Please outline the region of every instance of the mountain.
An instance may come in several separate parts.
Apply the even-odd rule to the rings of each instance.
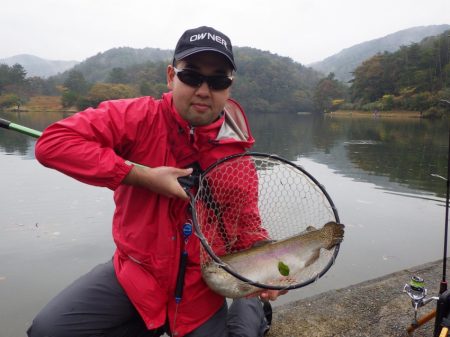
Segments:
[[[102,53],[97,54],[76,65],[73,69],[81,72],[87,81],[93,82],[98,81],[105,81],[108,75],[113,68],[125,68],[139,64],[143,64],[149,62],[170,61],[173,56],[173,50],[165,50],[157,48],[149,48],[138,49],[127,47],[119,47],[110,49]]]
[[[38,77],[46,78],[63,72],[73,67],[80,62],[76,61],[70,61],[48,60],[32,55],[24,54],[20,54],[8,58],[0,59],[0,64],[5,64],[9,66],[16,64],[21,64],[27,72],[27,77],[40,76]]]
[[[310,67],[324,74],[334,73],[337,79],[346,82],[352,79],[352,72],[365,60],[379,53],[383,53],[384,51],[393,52],[397,50],[402,46],[407,46],[413,43],[419,42],[426,37],[438,35],[446,30],[450,29],[450,25],[444,24],[442,25],[420,26],[407,29],[396,32],[380,38],[364,42],[345,49],[319,62],[309,64]]]

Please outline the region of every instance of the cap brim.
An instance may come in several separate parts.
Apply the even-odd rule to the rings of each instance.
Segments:
[[[181,60],[191,55],[201,52],[210,51],[218,53],[226,57],[226,58],[231,64],[234,70],[236,70],[236,66],[233,59],[232,59],[226,54],[213,48],[205,47],[195,47],[174,55],[174,60]]]

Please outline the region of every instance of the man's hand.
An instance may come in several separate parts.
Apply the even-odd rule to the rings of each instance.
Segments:
[[[259,294],[260,299],[263,301],[273,301],[277,299],[280,295],[283,295],[287,293],[289,291],[285,290],[277,290],[267,289],[269,290],[265,290],[260,293]]]
[[[289,291],[287,290],[278,290],[266,289],[268,290],[263,290],[259,292],[254,293],[247,296],[247,298],[252,298],[258,296],[263,301],[273,301],[275,300],[280,296],[285,294]]]
[[[184,169],[179,169],[179,168],[163,166],[154,168],[139,166],[135,165],[122,182],[124,184],[142,187],[150,190],[154,192],[170,198],[176,197],[186,200],[190,199],[179,183],[177,178],[190,175],[193,171],[192,168]]]

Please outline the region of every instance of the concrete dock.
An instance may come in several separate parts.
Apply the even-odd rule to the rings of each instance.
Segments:
[[[375,279],[340,289],[330,291],[292,303],[274,308],[272,327],[267,337],[349,337],[375,336],[400,337],[408,336],[406,328],[412,323],[414,315],[413,307],[407,294],[403,292],[403,287],[410,279],[411,275],[417,275],[425,279],[428,296],[437,296],[442,275],[442,260],[393,273],[376,279]],[[433,337],[434,319],[432,320],[416,330],[412,336],[417,337]],[[436,308],[436,301],[434,301],[419,309],[419,318]]]

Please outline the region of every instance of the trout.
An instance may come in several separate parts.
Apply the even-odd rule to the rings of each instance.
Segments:
[[[300,280],[305,278],[305,273],[311,273],[311,268],[319,258],[322,250],[330,250],[338,244],[342,242],[344,234],[344,225],[333,222],[328,222],[319,230],[310,226],[306,231],[286,239],[270,243],[220,257],[223,263],[238,274],[254,282],[270,285],[287,286],[300,283]],[[220,295],[230,298],[241,298],[258,292],[262,289],[240,280],[225,270],[217,263],[213,261],[202,266],[202,275],[204,280],[211,289]],[[306,279],[312,278],[308,274]],[[316,278],[318,272],[314,272]]]

